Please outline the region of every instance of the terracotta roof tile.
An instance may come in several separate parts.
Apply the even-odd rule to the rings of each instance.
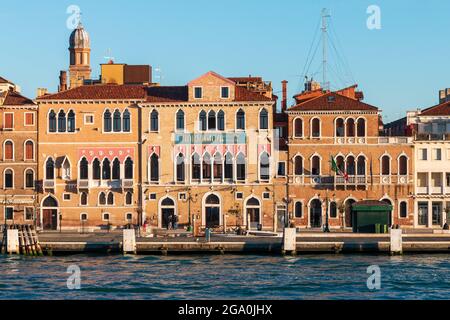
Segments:
[[[141,85],[85,85],[80,87],[61,92],[54,94],[45,95],[37,99],[39,100],[122,100],[134,100],[145,99],[146,96],[145,87]]]
[[[320,96],[315,98],[310,99],[288,109],[288,111],[324,111],[328,110],[343,111],[359,111],[357,110],[366,111],[376,111],[379,109],[377,107],[367,104],[357,100],[346,97],[335,92],[331,92]]]
[[[422,111],[420,115],[423,116],[449,116],[450,114],[450,101],[443,103],[426,109]]]
[[[6,79],[0,76],[0,83],[9,83],[11,82]]]
[[[271,99],[263,95],[249,90],[245,88],[236,86],[235,91],[235,101],[240,102],[240,101],[244,102],[249,101],[276,101],[276,99]]]
[[[14,91],[7,91],[9,92],[4,92],[2,96],[3,100],[3,104],[4,106],[8,106],[27,105],[34,104],[34,102],[30,99],[29,99]]]

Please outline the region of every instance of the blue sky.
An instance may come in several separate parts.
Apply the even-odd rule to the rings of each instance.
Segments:
[[[225,1],[205,0],[136,0],[58,1],[43,0],[39,1],[1,1],[0,20],[4,28],[0,48],[0,74],[20,85],[24,94],[34,98],[37,87],[45,87],[54,92],[57,87],[59,70],[68,68],[68,38],[71,31],[66,28],[67,7],[73,4],[81,7],[83,23],[91,36],[92,48],[91,60],[94,78],[98,76],[100,63],[105,63],[109,48],[116,62],[132,64],[148,64],[162,69],[163,85],[182,85],[211,69],[225,76],[259,75],[274,82],[275,93],[280,91],[282,79],[289,80],[289,92],[291,96],[300,90],[301,76],[323,6],[330,10],[332,27],[338,38],[340,53],[348,61],[353,77],[365,94],[365,101],[381,108],[387,122],[403,116],[405,111],[435,104],[438,99],[438,90],[450,86],[450,59],[449,22],[450,1],[437,0],[419,1],[395,0],[344,0],[324,1],[283,0],[277,1],[255,0],[229,0]],[[381,10],[381,30],[369,30],[366,26],[368,5],[378,5]],[[317,59],[317,65],[311,68],[314,73],[320,65]],[[336,87],[340,85],[337,81],[331,84]]]

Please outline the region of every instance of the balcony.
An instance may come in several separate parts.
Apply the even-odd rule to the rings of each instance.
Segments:
[[[335,176],[335,184],[338,185],[366,185],[368,182],[368,178],[365,176],[348,176],[348,177],[347,181],[343,176]]]
[[[450,141],[450,134],[443,133],[441,134],[434,134],[424,133],[420,133],[415,136],[415,140],[418,141]]]
[[[55,187],[55,180],[44,180],[43,185],[45,190],[46,189],[54,189]]]
[[[89,180],[81,179],[80,181],[79,179],[77,183],[78,189],[89,189],[90,185]]]
[[[430,188],[431,190],[431,194],[443,194],[443,187],[439,186],[434,186]]]
[[[335,143],[338,144],[365,144],[367,141],[366,137],[336,137],[335,139]]]
[[[420,194],[428,194],[428,187],[417,187],[417,193]]]
[[[387,136],[383,137],[379,137],[378,140],[378,144],[403,144],[412,143],[412,137],[394,137]]]
[[[127,189],[133,189],[134,185],[134,180],[132,179],[123,179],[122,182],[122,188]]]

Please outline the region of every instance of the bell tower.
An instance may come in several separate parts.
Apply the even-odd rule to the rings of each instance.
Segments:
[[[85,83],[85,80],[91,80],[90,55],[90,42],[89,35],[86,31],[80,21],[77,27],[70,36],[69,44],[70,60],[69,75],[70,85],[70,89],[72,89],[81,86]]]

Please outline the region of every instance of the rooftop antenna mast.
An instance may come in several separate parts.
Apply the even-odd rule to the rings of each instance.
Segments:
[[[329,84],[327,81],[327,34],[328,30],[327,23],[327,18],[331,17],[326,8],[322,8],[322,34],[323,54],[323,82],[322,87],[325,89],[329,89]]]

